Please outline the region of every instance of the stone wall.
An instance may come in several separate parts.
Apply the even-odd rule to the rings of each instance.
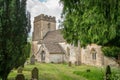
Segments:
[[[38,44],[37,45],[38,41],[32,41],[32,54],[36,55],[39,49]]]
[[[81,55],[81,60],[83,64],[85,64],[95,66],[104,66],[109,65],[114,66],[118,66],[118,65],[114,59],[106,57],[107,56],[104,56],[101,50],[101,46],[100,46],[93,44],[94,45],[89,45],[85,48],[86,49],[82,48]],[[96,53],[96,59],[93,59],[93,53],[90,51],[93,49],[95,49]]]
[[[88,49],[82,49],[81,54],[81,62],[84,64],[96,66],[102,66],[102,54],[98,51],[100,50],[96,49],[96,59],[93,58],[93,52],[92,54],[91,49],[87,48]]]
[[[69,62],[69,61],[73,63],[75,63],[76,59],[76,55],[77,51],[76,51],[74,46],[66,43],[67,42],[62,42],[64,43],[59,43],[60,45],[64,50],[65,55],[65,59],[63,59],[67,62]],[[69,52],[68,50],[69,48]]]
[[[42,39],[43,39],[43,38],[49,30],[50,31],[56,30],[56,22],[55,17],[48,16],[43,14],[40,15],[34,18],[34,26],[33,37],[33,41],[38,41]]]
[[[101,51],[101,46],[98,46],[94,44],[95,45],[89,45],[85,48],[87,49],[82,49],[82,54],[81,52],[82,56],[82,63],[84,64],[96,66],[102,66],[103,64],[103,55]],[[94,53],[92,52],[93,48],[96,53],[96,57],[94,59]]]
[[[50,16],[42,14],[41,14],[37,16],[36,15],[34,22],[36,22],[42,20],[46,20],[50,22],[56,22],[56,21],[55,17]]]
[[[49,61],[55,63],[59,63],[64,62],[64,54],[50,54],[49,59]]]
[[[45,53],[45,62],[47,63],[51,62],[49,60],[49,56],[50,56],[48,51],[45,47],[43,43],[42,45],[40,45],[39,49],[42,49],[40,50],[39,51],[36,55],[37,56],[35,56],[37,61],[40,62],[41,62],[41,52],[44,51]]]
[[[95,45],[90,45],[85,48],[82,48],[81,51],[81,63],[84,64],[95,66],[104,66],[109,65],[114,66],[118,66],[118,65],[115,61],[114,59],[110,58],[104,56],[101,50],[101,46]],[[48,63],[52,62],[55,63],[64,62],[62,61],[66,62],[70,62],[69,61],[73,63],[75,63],[77,60],[78,54],[77,56],[78,50],[77,52],[78,48],[73,46],[73,45],[68,44],[64,42],[65,43],[59,43],[64,50],[65,54],[51,54],[49,53],[43,43],[42,50],[45,51],[45,62]],[[41,48],[39,47],[41,46],[37,45],[37,41],[32,42],[34,43],[34,51],[36,52],[38,51],[38,47]],[[40,53],[41,55],[41,49],[40,52],[37,54],[35,54],[36,56],[37,61],[41,62],[41,57]],[[96,53],[96,59],[93,59],[93,56],[92,49],[95,49]],[[69,51],[67,50],[68,48],[69,50]]]
[[[41,21],[36,22],[34,23],[33,34],[33,41],[39,41],[41,38]]]
[[[52,22],[45,21],[41,21],[41,38],[43,38],[46,34],[47,32],[56,30],[56,23]]]
[[[43,51],[45,51],[46,55],[45,53],[46,59],[45,57],[45,62],[48,63],[50,62],[50,57],[49,59],[50,55],[47,49],[43,43]]]
[[[119,66],[115,60],[116,59],[114,59],[104,56],[104,66],[110,65],[111,66]]]

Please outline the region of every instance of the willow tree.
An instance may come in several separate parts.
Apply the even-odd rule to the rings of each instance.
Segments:
[[[64,27],[63,32],[64,37],[68,43],[77,44],[78,41],[80,41],[81,46],[85,46],[89,44],[95,43],[103,46],[102,50],[109,56],[111,56],[117,58],[117,55],[120,54],[120,1],[118,0],[60,0],[63,5],[63,11],[62,16],[64,20],[62,23]],[[115,51],[116,50],[119,52],[114,53]],[[113,49],[110,51],[108,50]],[[113,53],[113,55],[110,54]]]
[[[7,77],[10,72],[13,68],[17,68],[18,66],[23,65],[25,61],[28,56],[29,51],[25,51],[27,50],[25,49],[30,50],[26,47],[29,47],[27,41],[28,34],[30,31],[30,25],[28,25],[29,21],[28,19],[30,18],[26,15],[26,0],[0,0],[0,78],[2,78],[2,80],[7,80]]]

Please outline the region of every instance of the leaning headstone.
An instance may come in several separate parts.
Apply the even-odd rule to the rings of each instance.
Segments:
[[[23,74],[18,74],[15,79],[16,80],[25,80],[25,78]]]
[[[39,73],[37,68],[35,67],[32,71],[32,80],[38,80],[38,75]]]
[[[70,60],[68,64],[70,68],[72,66],[72,64]]]
[[[30,60],[30,64],[34,65],[35,63],[35,57],[36,56],[32,55]]]
[[[22,67],[19,67],[17,71],[17,73],[22,73],[23,69]]]

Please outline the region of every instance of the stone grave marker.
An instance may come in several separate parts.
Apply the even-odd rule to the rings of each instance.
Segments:
[[[19,67],[17,71],[17,73],[22,73],[23,69],[22,67]]]
[[[32,71],[31,73],[32,75],[32,80],[38,80],[38,75],[39,73],[38,68],[35,67]]]
[[[15,79],[16,80],[25,80],[25,78],[23,74],[18,74]]]
[[[72,64],[70,60],[68,64],[70,68],[72,66]]]

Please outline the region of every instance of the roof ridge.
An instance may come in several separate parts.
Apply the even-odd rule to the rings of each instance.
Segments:
[[[49,33],[61,30],[62,29],[56,29],[58,30],[48,31],[43,38],[44,39],[47,35]]]
[[[48,31],[43,38],[44,39],[47,35],[47,34],[51,32],[49,31]]]
[[[56,30],[47,32],[43,39],[43,43],[53,43],[58,42],[56,43],[65,42],[65,38],[64,40],[63,36],[61,32],[61,29]]]
[[[62,30],[63,29],[56,29],[58,30],[48,31],[51,32]]]

